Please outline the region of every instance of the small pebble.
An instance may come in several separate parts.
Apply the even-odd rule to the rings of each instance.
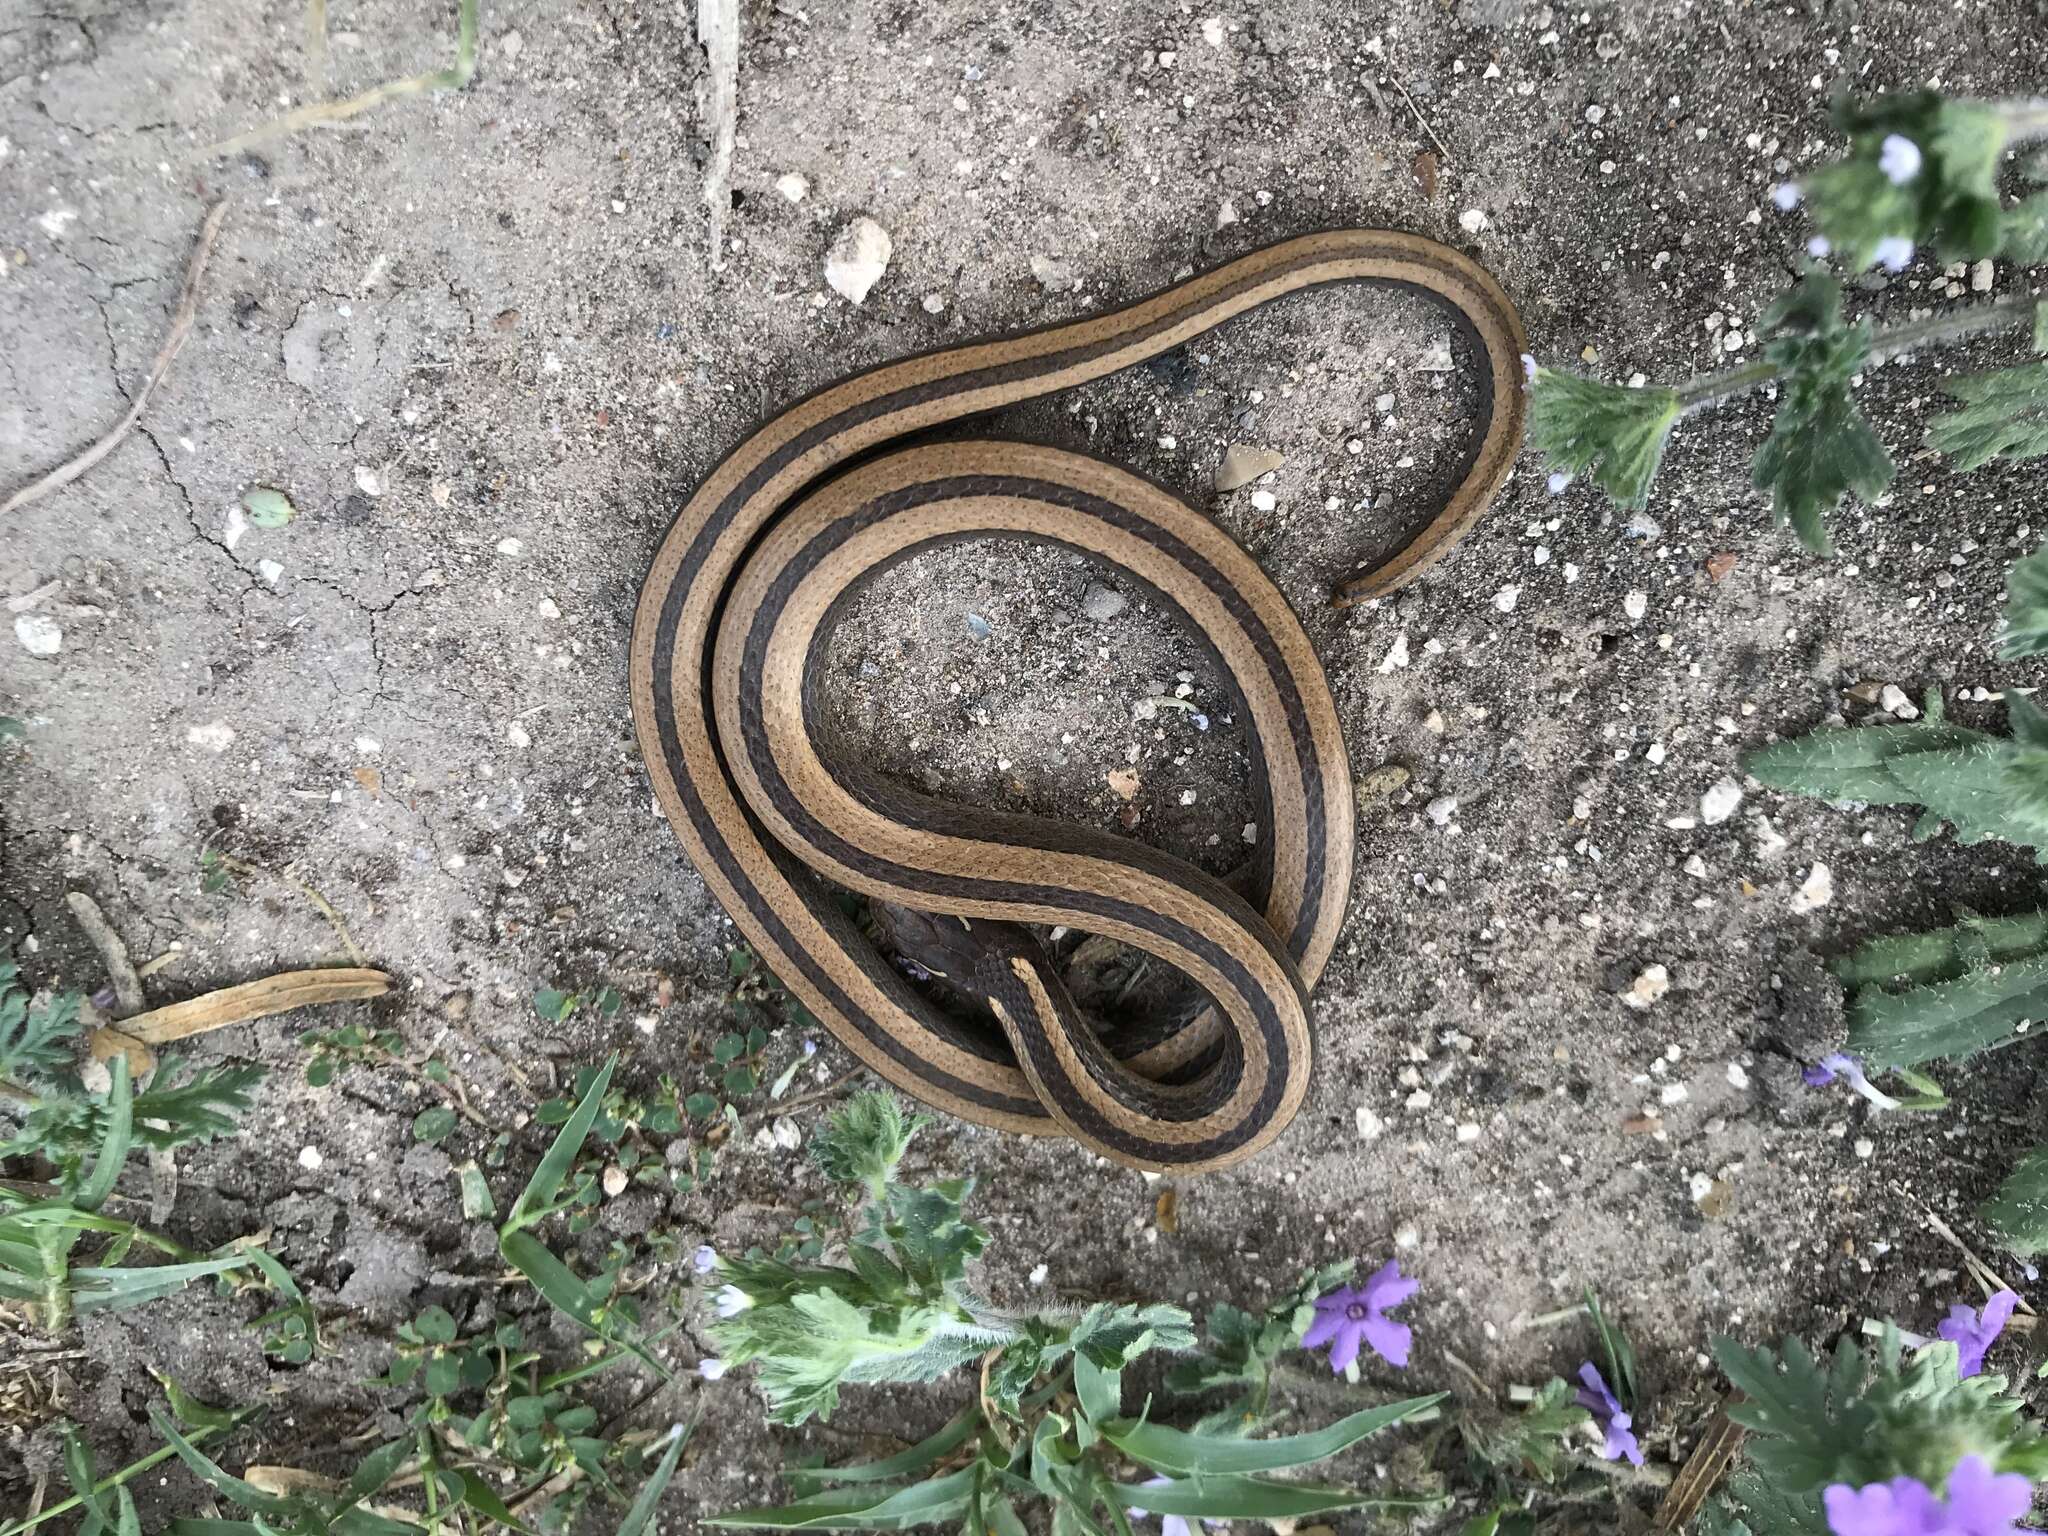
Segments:
[[[1426,815],[1433,824],[1439,827],[1447,827],[1452,821],[1458,809],[1459,802],[1455,796],[1440,796],[1430,801],[1426,808]]]
[[[1120,592],[1099,583],[1090,583],[1084,593],[1082,601],[1082,612],[1087,618],[1100,622],[1115,618],[1127,608],[1127,600]]]
[[[1733,779],[1723,778],[1710,787],[1700,798],[1700,821],[1706,825],[1717,825],[1727,821],[1741,804],[1743,797],[1743,790]]]
[[[793,204],[801,202],[810,190],[810,184],[803,175],[793,172],[789,172],[777,178],[774,184],[776,190],[789,202]]]
[[[1887,712],[1902,720],[1912,720],[1918,718],[1920,711],[1897,684],[1885,684],[1881,690],[1878,702]]]
[[[1354,1113],[1356,1131],[1361,1140],[1377,1140],[1385,1129],[1385,1122],[1371,1110],[1364,1106],[1358,1106]]]
[[[1030,257],[1029,264],[1032,275],[1045,290],[1057,292],[1070,290],[1074,286],[1075,278],[1074,270],[1070,263],[1060,259],[1035,254]]]
[[[869,217],[859,217],[843,228],[828,250],[824,268],[825,279],[832,289],[853,304],[859,305],[883,275],[893,252],[893,243],[887,231]]]
[[[1638,1011],[1645,1011],[1662,999],[1670,989],[1670,978],[1668,970],[1663,964],[1652,964],[1641,972],[1621,999],[1626,1006]]]
[[[46,615],[25,612],[15,618],[13,627],[18,641],[31,656],[46,657],[58,654],[62,646],[62,630],[56,620]]]
[[[1632,621],[1639,621],[1646,616],[1648,601],[1647,594],[1639,590],[1628,592],[1623,601],[1624,614]]]
[[[1412,1220],[1403,1222],[1394,1230],[1393,1239],[1395,1247],[1402,1250],[1412,1250],[1418,1248],[1421,1240],[1418,1226]]]
[[[324,1159],[320,1151],[310,1144],[302,1148],[297,1159],[299,1166],[309,1171],[317,1171],[322,1167]]]
[[[1833,900],[1834,889],[1831,871],[1827,864],[1816,862],[1802,884],[1793,894],[1791,905],[1793,912],[1802,914],[1829,904]]]
[[[1510,613],[1514,611],[1518,603],[1521,590],[1520,586],[1511,584],[1501,588],[1491,600],[1494,607],[1502,613]]]
[[[1235,444],[1227,450],[1215,473],[1214,484],[1219,494],[1233,491],[1284,465],[1284,456],[1275,450]]]

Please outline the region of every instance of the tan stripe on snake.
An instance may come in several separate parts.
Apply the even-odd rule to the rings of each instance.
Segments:
[[[1123,1164],[1182,1172],[1231,1165],[1269,1145],[1296,1115],[1308,1088],[1312,1048],[1306,1000],[1339,938],[1355,849],[1350,771],[1334,702],[1310,641],[1271,580],[1216,524],[1140,478],[1082,454],[1000,441],[950,441],[875,451],[938,425],[1094,380],[1172,349],[1235,316],[1301,289],[1356,281],[1415,291],[1444,305],[1478,361],[1478,419],[1468,465],[1442,512],[1390,561],[1338,585],[1343,606],[1395,591],[1445,555],[1497,496],[1522,442],[1521,324],[1498,284],[1471,259],[1419,236],[1343,229],[1279,242],[1115,312],[901,360],[833,384],[773,417],[735,448],[692,495],[661,543],[637,608],[631,654],[632,709],[658,799],[694,865],[764,962],[866,1065],[916,1098],[977,1122],[1023,1133],[1062,1132]],[[820,754],[813,739],[822,646],[837,612],[865,578],[933,544],[988,536],[1064,544],[1118,568],[1182,614],[1240,700],[1260,794],[1260,859],[1252,902],[1185,862],[1106,832],[935,802]],[[1060,925],[1115,937],[1185,972],[1212,1000],[1202,1015],[1152,1034],[1097,1038],[1025,924]],[[945,916],[951,980],[986,1004],[1000,1031],[958,1021],[913,987],[844,914],[822,877],[862,895]]]

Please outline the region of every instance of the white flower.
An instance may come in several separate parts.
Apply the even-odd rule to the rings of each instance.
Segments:
[[[693,1257],[693,1265],[695,1272],[701,1275],[710,1273],[715,1267],[718,1257],[715,1249],[710,1244],[698,1247]]]
[[[718,1316],[723,1319],[729,1319],[753,1306],[752,1298],[735,1285],[728,1284],[721,1288],[715,1300],[714,1306]]]
[[[1879,168],[1893,185],[1902,186],[1916,177],[1922,167],[1923,157],[1920,147],[1913,141],[1899,134],[1890,134],[1882,141]]]
[[[1823,259],[1831,253],[1832,249],[1831,243],[1825,236],[1816,234],[1809,239],[1806,246],[1808,254],[1817,259]]]
[[[1523,353],[1520,357],[1525,375],[1525,381],[1532,384],[1535,380],[1538,369],[1537,361],[1531,354]]]
[[[1896,273],[1903,270],[1912,260],[1914,248],[1912,241],[1904,236],[1888,236],[1878,241],[1873,251],[1873,261],[1889,272]]]
[[[1771,197],[1776,209],[1789,212],[1800,204],[1803,194],[1797,183],[1785,182],[1777,184],[1772,190]]]
[[[1549,474],[1547,481],[1548,495],[1555,496],[1561,494],[1569,487],[1573,480],[1574,476],[1568,473],[1560,471],[1554,471]]]
[[[699,1376],[708,1381],[716,1381],[722,1379],[727,1373],[729,1367],[727,1361],[717,1357],[711,1357],[700,1360],[697,1368]]]

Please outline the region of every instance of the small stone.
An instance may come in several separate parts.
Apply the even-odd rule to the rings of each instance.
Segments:
[[[1860,1159],[1869,1159],[1875,1152],[1874,1142],[1868,1138],[1858,1138],[1853,1145],[1855,1155]]]
[[[786,1116],[777,1118],[773,1123],[772,1130],[774,1144],[779,1150],[794,1151],[800,1147],[802,1141],[801,1132],[792,1119]]]
[[[1445,734],[1447,727],[1445,719],[1441,711],[1437,709],[1431,709],[1422,721],[1425,729],[1434,735],[1441,736]]]
[[[602,1187],[607,1197],[616,1197],[625,1192],[631,1182],[625,1169],[616,1164],[609,1164],[604,1170],[602,1176]]]
[[[1136,795],[1140,787],[1140,776],[1132,769],[1110,770],[1104,777],[1108,786],[1122,801],[1131,801]]]
[[[1201,30],[1204,41],[1211,47],[1222,48],[1225,40],[1225,29],[1223,19],[1219,16],[1205,19],[1201,24]]]
[[[1392,795],[1407,785],[1411,776],[1408,768],[1396,763],[1388,763],[1375,768],[1360,777],[1356,784],[1356,798],[1361,808]]]
[[[190,727],[187,733],[187,743],[218,753],[223,752],[233,743],[235,732],[224,721],[215,721]]]
[[[1694,878],[1703,879],[1708,876],[1708,869],[1702,857],[1696,853],[1686,859],[1683,868],[1684,873]]]
[[[1034,254],[1028,263],[1033,276],[1043,288],[1049,291],[1068,291],[1074,286],[1075,274],[1071,264],[1060,259]]]
[[[354,482],[359,490],[367,496],[376,497],[381,495],[383,487],[380,477],[373,468],[363,465],[355,465],[353,472]]]
[[[1232,200],[1226,199],[1220,203],[1216,218],[1216,229],[1221,230],[1239,222],[1239,215]]]
[[[1227,450],[1215,473],[1214,485],[1219,494],[1234,491],[1281,467],[1285,462],[1284,455],[1272,449],[1236,444]]]
[[[1115,618],[1127,608],[1127,598],[1113,588],[1097,583],[1090,583],[1084,592],[1081,605],[1082,611],[1087,618],[1100,622]]]
[[[1354,1115],[1356,1130],[1360,1139],[1369,1141],[1379,1139],[1385,1128],[1385,1122],[1370,1109],[1364,1106],[1358,1106],[1355,1110]]]
[[[516,61],[523,50],[524,39],[518,30],[509,30],[501,40],[499,46],[504,57],[508,63]]]
[[[514,558],[519,557],[523,551],[522,541],[516,537],[508,537],[499,541],[496,547],[498,553]]]
[[[1667,968],[1661,964],[1652,964],[1642,971],[1621,998],[1623,1004],[1637,1011],[1647,1011],[1669,992],[1670,978]]]
[[[1833,900],[1834,890],[1831,870],[1826,863],[1816,862],[1801,885],[1793,894],[1790,905],[1795,913],[1803,914],[1829,904]]]
[[[1459,215],[1459,225],[1467,234],[1476,235],[1489,228],[1490,219],[1484,211],[1476,208],[1468,208]]]
[[[1647,613],[1648,597],[1645,592],[1638,590],[1629,592],[1623,600],[1624,613],[1632,621],[1641,621]]]
[[[1407,637],[1405,632],[1397,636],[1387,655],[1378,666],[1377,670],[1382,675],[1389,675],[1397,669],[1406,668],[1411,664]]]
[[[62,646],[62,630],[56,620],[46,615],[25,612],[15,618],[13,627],[18,641],[31,656],[46,657],[58,654]]]
[[[1456,1140],[1461,1144],[1469,1144],[1477,1141],[1481,1134],[1481,1127],[1475,1122],[1463,1122],[1458,1125],[1456,1131]]]
[[[1912,720],[1918,718],[1920,711],[1897,684],[1886,684],[1880,692],[1879,703],[1887,712],[1902,720]]]
[[[1660,1091],[1660,1103],[1667,1107],[1676,1105],[1685,1101],[1689,1096],[1689,1090],[1684,1083],[1666,1083]]]
[[[1253,490],[1249,499],[1253,508],[1258,511],[1265,512],[1273,512],[1277,506],[1277,500],[1272,492],[1263,489]]]
[[[777,178],[774,184],[776,191],[792,204],[801,202],[811,189],[807,178],[798,173],[788,172]]]
[[[1411,1220],[1400,1223],[1393,1233],[1393,1241],[1396,1249],[1411,1250],[1418,1248],[1421,1240],[1419,1229],[1416,1223]]]
[[[508,722],[506,729],[507,740],[514,748],[525,749],[531,745],[531,738],[529,732],[518,720]]]
[[[1736,569],[1738,562],[1737,554],[1730,551],[1721,551],[1710,555],[1704,563],[1704,569],[1711,580],[1718,582],[1723,580]]]
[[[849,301],[859,306],[883,274],[893,253],[893,243],[887,231],[869,217],[859,217],[843,228],[830,247],[825,262],[824,273],[828,286]]]
[[[1995,263],[1990,257],[1976,262],[1970,270],[1970,286],[1972,291],[1980,293],[1990,292],[1994,286],[1995,276]]]
[[[1440,796],[1430,801],[1426,807],[1425,814],[1432,823],[1439,827],[1446,827],[1450,825],[1458,809],[1459,802],[1455,796]]]
[[[1513,613],[1518,603],[1521,590],[1521,586],[1510,584],[1499,589],[1491,600],[1494,607],[1502,613]]]
[[[1418,1087],[1405,1098],[1404,1105],[1411,1110],[1420,1110],[1427,1109],[1432,1101],[1432,1096],[1429,1090]]]
[[[309,1171],[317,1171],[323,1166],[324,1160],[323,1156],[317,1148],[309,1144],[303,1147],[299,1153],[297,1160],[300,1167]]]
[[[946,301],[944,297],[935,293],[926,296],[921,302],[921,306],[926,313],[936,315],[943,313],[946,307]]]
[[[1044,1263],[1040,1263],[1031,1270],[1028,1278],[1031,1285],[1036,1286],[1042,1286],[1048,1277],[1050,1268]]]
[[[1726,1077],[1729,1084],[1738,1090],[1747,1089],[1750,1084],[1749,1075],[1740,1063],[1731,1061],[1727,1064]]]
[[[1723,778],[1710,787],[1700,798],[1700,821],[1706,825],[1717,825],[1727,821],[1741,804],[1743,797],[1743,790],[1733,779]]]

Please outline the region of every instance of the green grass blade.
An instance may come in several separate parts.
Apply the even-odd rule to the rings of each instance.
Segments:
[[[808,1485],[807,1492],[823,1484],[891,1481],[907,1477],[926,1469],[971,1439],[981,1425],[979,1405],[969,1405],[938,1431],[905,1451],[884,1459],[841,1468],[790,1468],[787,1474],[793,1484]]]
[[[227,1472],[209,1458],[181,1433],[168,1415],[153,1405],[148,1416],[157,1432],[194,1474],[221,1496],[254,1513],[290,1513],[293,1501],[266,1492]]]
[[[500,1236],[501,1256],[530,1281],[549,1303],[600,1337],[612,1339],[665,1381],[672,1374],[639,1343],[612,1334],[603,1312],[603,1303],[576,1274],[530,1232],[514,1230]]]
[[[616,1052],[610,1057],[557,1135],[529,1183],[518,1198],[501,1232],[507,1236],[537,1221],[550,1210],[569,1173],[597,1115],[618,1060]]]
[[[942,1477],[906,1487],[836,1489],[787,1506],[738,1511],[704,1520],[707,1526],[748,1529],[893,1531],[959,1519],[965,1511],[972,1495],[974,1469],[969,1467]]]
[[[133,1136],[133,1093],[128,1062],[124,1053],[116,1051],[109,1062],[112,1078],[105,1114],[105,1130],[91,1174],[79,1192],[76,1202],[83,1210],[96,1211],[112,1193],[125,1161]]]
[[[1404,1400],[1350,1415],[1316,1432],[1258,1440],[1192,1433],[1144,1421],[1116,1421],[1100,1426],[1103,1437],[1130,1457],[1159,1473],[1210,1480],[1217,1476],[1275,1471],[1304,1465],[1332,1456],[1364,1439],[1443,1401],[1445,1393]],[[1132,1500],[1137,1507],[1154,1508],[1140,1500]],[[1185,1513],[1162,1509],[1157,1513]]]
[[[175,1292],[192,1280],[226,1273],[244,1267],[249,1262],[245,1252],[193,1263],[114,1269],[82,1268],[70,1271],[74,1305],[79,1312],[120,1310],[144,1304]]]
[[[1377,1504],[1383,1501],[1350,1489],[1280,1482],[1250,1477],[1206,1475],[1153,1486],[1116,1484],[1110,1490],[1119,1508],[1144,1509],[1148,1514],[1221,1519],[1286,1519]]]
[[[677,1424],[671,1429],[669,1445],[660,1462],[638,1491],[624,1520],[618,1528],[617,1536],[641,1536],[650,1524],[657,1504],[674,1476],[682,1450],[694,1432],[697,1423],[694,1419],[687,1424]]]

